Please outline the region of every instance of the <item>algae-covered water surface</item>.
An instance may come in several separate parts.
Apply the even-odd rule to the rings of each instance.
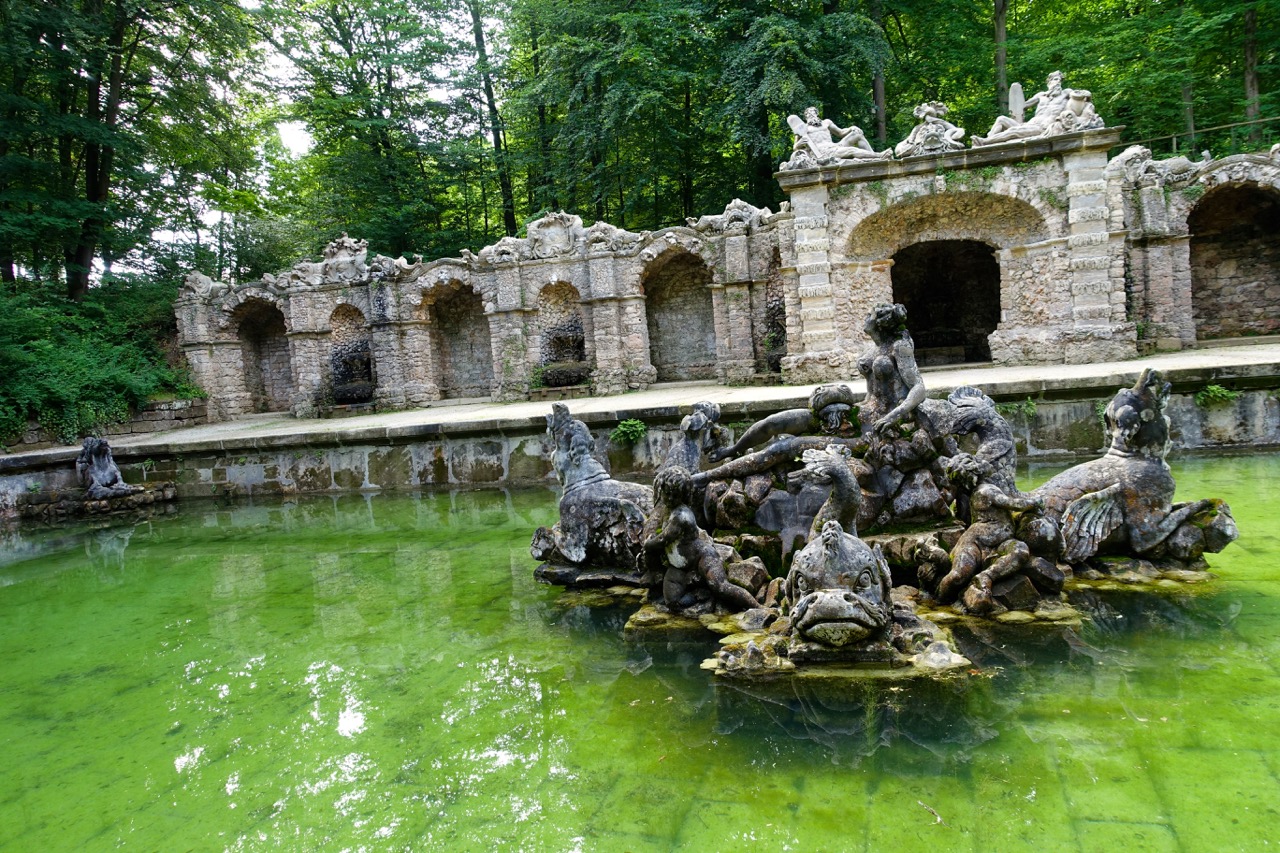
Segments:
[[[1164,593],[1100,593],[1087,600],[1094,617],[1077,630],[994,629],[962,632],[975,671],[947,684],[883,683],[851,695],[758,695],[714,687],[698,666],[715,641],[674,648],[628,645],[621,636],[626,612],[590,607],[534,582],[527,546],[533,528],[554,521],[555,497],[550,490],[331,498],[233,505],[191,504],[174,516],[106,528],[12,533],[0,565],[0,845],[10,850],[189,849],[868,850],[1257,850],[1280,841],[1280,472],[1280,456],[1260,456],[1176,463],[1180,498],[1220,496],[1231,502],[1242,538],[1211,560],[1218,582]]]

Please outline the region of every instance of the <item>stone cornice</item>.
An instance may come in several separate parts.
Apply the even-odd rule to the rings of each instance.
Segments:
[[[988,166],[1032,161],[1054,156],[1087,151],[1106,151],[1118,144],[1123,127],[1112,127],[1028,140],[1018,140],[936,155],[910,157],[899,160],[868,160],[849,165],[822,167],[807,170],[779,172],[774,176],[784,191],[789,193],[803,187],[824,184],[835,186],[844,184],[863,183],[920,175],[931,175],[941,171],[956,171]]]

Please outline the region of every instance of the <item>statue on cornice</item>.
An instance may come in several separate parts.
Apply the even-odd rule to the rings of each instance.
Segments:
[[[581,217],[561,211],[551,213],[528,225],[527,230],[530,254],[535,258],[544,259],[567,254],[573,251],[577,243],[584,235]]]
[[[913,111],[913,115],[921,121],[912,130],[908,137],[895,147],[894,154],[900,158],[912,156],[935,155],[965,148],[962,141],[966,131],[946,120],[948,108],[943,102],[931,101],[918,105]]]
[[[340,238],[329,243],[324,250],[324,259],[322,263],[322,274],[324,282],[337,282],[352,283],[364,280],[369,272],[366,263],[368,244],[367,240],[357,240],[350,237],[344,231]]]
[[[779,167],[784,171],[827,165],[838,165],[850,161],[872,159],[887,159],[893,156],[889,150],[877,152],[872,149],[863,131],[855,125],[845,128],[840,127],[830,120],[820,118],[816,107],[809,107],[804,112],[804,118],[794,115],[788,116],[787,121],[795,137],[792,157]]]
[[[1034,95],[1022,106],[1018,106],[1020,87],[1014,83],[1011,101],[1014,107],[1012,116],[999,116],[986,137],[972,137],[974,147],[1011,141],[1048,137],[1066,133],[1103,127],[1104,123],[1094,110],[1091,91],[1080,89],[1071,89],[1063,87],[1063,74],[1055,70],[1047,77],[1045,90]],[[1025,122],[1021,117],[1024,107],[1035,107],[1035,114]]]

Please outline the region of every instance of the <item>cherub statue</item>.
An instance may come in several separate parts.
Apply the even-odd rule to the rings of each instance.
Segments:
[[[998,580],[1025,569],[1033,558],[1026,544],[1016,539],[1013,514],[1043,507],[1041,500],[1015,492],[1007,492],[992,482],[993,467],[969,453],[960,453],[943,461],[943,466],[954,483],[969,496],[971,522],[950,552],[950,571],[938,582],[936,595],[941,602],[949,602],[963,594],[966,607],[977,613],[990,608],[992,585]]]
[[[696,588],[700,580],[719,602],[735,612],[751,609],[760,605],[753,595],[728,579],[724,561],[710,536],[698,526],[690,503],[692,499],[692,483],[689,471],[679,466],[672,466],[659,473],[654,482],[656,504],[644,527],[642,548],[647,569],[651,574],[660,566],[666,567],[662,582],[664,602],[674,610],[682,610],[697,603]]]
[[[808,408],[784,410],[761,419],[750,426],[733,445],[710,452],[712,462],[734,457],[783,435],[809,435],[818,432],[833,436],[845,436],[850,429],[848,418],[855,399],[850,387],[843,384],[820,385],[811,392]]]

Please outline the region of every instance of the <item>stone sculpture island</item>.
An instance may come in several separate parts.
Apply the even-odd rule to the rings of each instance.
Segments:
[[[1175,484],[1165,457],[1169,447],[1168,384],[1150,369],[1112,399],[1104,414],[1108,448],[1102,457],[1070,468],[1028,493],[1015,485],[1016,451],[1011,427],[982,390],[962,386],[943,399],[927,398],[902,305],[877,305],[864,326],[872,343],[856,364],[868,388],[860,401],[846,384],[818,386],[807,408],[781,411],[757,421],[732,442],[714,402],[697,403],[657,471],[653,487],[615,481],[594,454],[591,432],[557,403],[547,421],[555,447],[555,471],[563,487],[558,524],[535,532],[531,550],[539,580],[575,589],[602,588],[646,602],[628,623],[627,632],[708,630],[725,635],[720,653],[703,665],[725,679],[781,679],[806,668],[851,664],[934,673],[969,665],[940,623],[966,619],[1061,624],[1081,619],[1064,590],[1105,580],[1176,583],[1205,580],[1203,554],[1220,551],[1238,536],[1229,506],[1212,498],[1174,504]]]

